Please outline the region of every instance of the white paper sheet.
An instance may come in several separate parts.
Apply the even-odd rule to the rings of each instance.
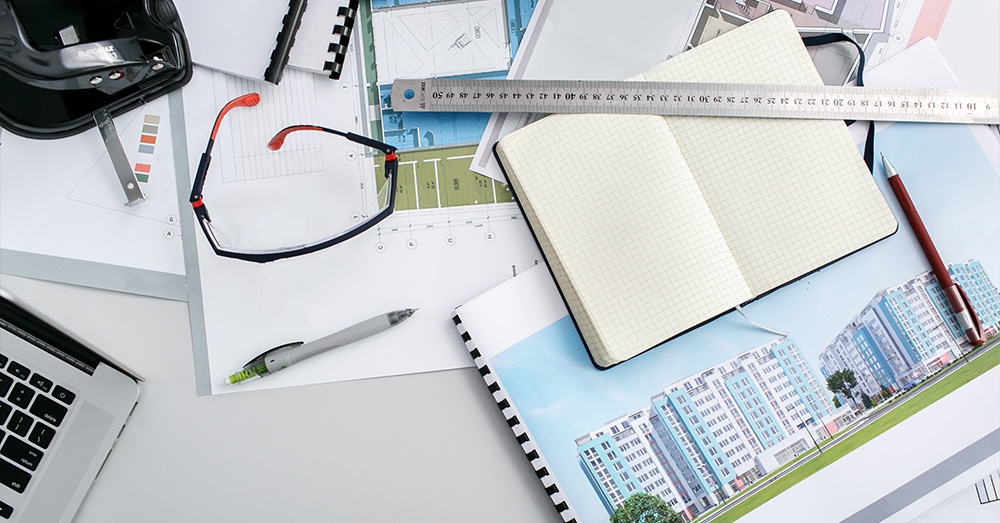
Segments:
[[[100,135],[96,129],[58,140],[32,140],[0,130],[0,246],[4,254],[4,272],[127,291],[139,289],[125,282],[115,283],[114,279],[141,278],[143,273],[157,278],[174,276],[183,283],[184,267],[180,233],[168,97],[162,97],[114,119],[123,145],[148,199],[131,207],[125,207],[126,199]],[[142,293],[177,298],[184,288],[158,290],[146,288]],[[43,267],[32,267],[39,259],[44,264],[56,259],[63,274],[48,274]]]
[[[175,4],[184,27],[193,61],[198,64],[234,74],[262,80],[276,42],[276,38],[282,27],[282,20],[289,8],[288,2],[280,0],[177,0]]]
[[[200,230],[194,229],[196,252],[188,252],[190,275],[200,275],[191,287],[200,290],[199,299],[191,298],[199,394],[221,393],[466,367],[472,365],[449,320],[452,307],[536,263],[540,256],[515,203],[398,210],[377,227],[341,245],[300,257],[263,264],[223,258],[214,254]],[[236,165],[234,143],[245,143],[248,135],[263,146],[264,136],[290,124],[309,123],[364,134],[365,100],[357,95],[363,86],[354,75],[335,83],[317,75],[287,69],[280,87],[254,83],[199,68],[184,94],[190,173],[194,173],[218,109],[231,98],[257,88],[263,99],[259,107],[235,109],[220,129],[203,197],[214,221],[224,220],[212,207],[221,195],[238,191],[248,196],[282,197],[284,184],[302,166],[293,161],[264,168],[263,173],[288,176],[242,177],[247,165]],[[420,308],[418,313],[399,327],[316,357],[305,363],[263,379],[233,387],[222,386],[222,380],[261,352],[290,341],[312,341],[370,317],[400,308]],[[352,175],[373,167],[365,149],[336,136],[312,133],[321,150],[324,174]],[[400,176],[415,176],[413,160],[400,153]],[[289,101],[287,92],[298,93]]]

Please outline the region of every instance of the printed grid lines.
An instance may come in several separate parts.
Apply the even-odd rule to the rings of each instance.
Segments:
[[[512,134],[499,147],[516,192],[531,196],[521,200],[551,267],[560,278],[561,288],[596,360],[602,358],[598,340],[603,340],[609,363],[633,355],[636,347],[647,348],[663,340],[664,328],[676,333],[708,313],[718,314],[750,295],[705,202],[660,116],[624,116],[560,115],[537,122],[530,133]],[[550,138],[539,140],[539,136],[567,138],[565,146]]]
[[[559,115],[547,117],[502,139],[497,151],[592,355],[603,366],[628,358],[720,313],[892,233],[896,222],[841,122],[617,115]],[[669,60],[637,80],[809,84],[821,82],[788,15],[778,11]]]
[[[896,223],[844,126],[838,122],[798,120],[775,120],[667,117],[670,126],[725,235],[756,296],[892,233]],[[789,18],[784,16],[768,16],[752,24],[758,31],[735,31],[726,35],[732,39],[710,47],[717,39],[698,47],[699,54],[687,53],[668,61],[644,76],[650,80],[699,81],[757,83],[818,84],[822,82]],[[752,60],[732,49],[753,50],[768,60]]]

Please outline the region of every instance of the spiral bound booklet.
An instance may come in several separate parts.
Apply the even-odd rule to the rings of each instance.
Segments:
[[[495,145],[496,154],[596,366],[610,367],[894,233],[897,225],[844,124],[834,121],[635,115],[562,114],[550,116],[507,135]],[[822,82],[787,12],[778,10],[662,63],[635,80],[808,85]]]
[[[276,84],[280,82],[285,67],[289,66],[328,75],[331,79],[339,79],[347,54],[347,50],[361,4],[360,0],[299,0],[279,1],[195,0],[175,0],[195,63],[228,73]]]
[[[456,308],[454,321],[490,393],[563,522],[601,523],[641,498],[671,509],[688,522],[714,511],[751,510],[740,519],[750,522],[782,521],[790,514],[805,514],[801,519],[821,523],[840,521],[909,521],[942,501],[990,471],[1000,436],[997,415],[982,416],[1000,406],[1000,367],[962,387],[855,450],[852,433],[869,422],[851,417],[851,407],[833,408],[820,376],[806,361],[814,358],[798,339],[779,337],[722,357],[714,365],[674,382],[701,361],[693,352],[716,354],[744,329],[732,322],[685,342],[671,350],[654,350],[604,372],[593,367],[546,268],[538,265]],[[777,491],[760,492],[790,467],[802,463],[820,468],[783,484]],[[832,463],[822,457],[837,452],[839,444],[849,452]],[[973,505],[964,509],[982,516]],[[827,431],[838,438],[831,443]]]
[[[535,470],[538,477],[565,522],[577,522],[577,516],[570,500],[543,455],[539,442],[524,422],[493,365],[493,359],[511,347],[521,344],[557,345],[561,348],[578,346],[579,350],[583,350],[575,331],[554,328],[553,324],[562,318],[563,328],[568,319],[566,310],[550,277],[542,264],[532,268],[456,308],[453,319],[474,361],[515,436]],[[538,373],[544,374],[546,369],[537,369]],[[542,379],[537,383],[544,384],[546,380]]]

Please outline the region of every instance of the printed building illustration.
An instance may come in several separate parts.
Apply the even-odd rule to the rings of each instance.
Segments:
[[[676,511],[690,519],[741,490],[760,477],[808,449],[827,436],[823,420],[833,414],[833,406],[824,388],[807,365],[791,338],[778,338],[666,387],[663,391],[651,397],[649,405],[608,422],[575,440],[581,466],[610,513],[634,493],[642,491],[661,498]]]
[[[940,286],[930,271],[901,284],[881,291],[861,310],[820,354],[820,371],[825,378],[838,370],[850,369],[858,380],[858,391],[872,397],[885,388],[892,392],[901,390],[931,374],[972,348],[953,315]],[[1000,293],[990,280],[980,261],[970,260],[964,263],[952,264],[948,269],[954,281],[964,289],[988,335],[996,334],[1000,325]]]

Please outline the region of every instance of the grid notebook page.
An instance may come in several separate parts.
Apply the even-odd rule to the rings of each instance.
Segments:
[[[889,235],[895,231],[897,224],[865,165],[844,124],[831,121],[667,117],[667,121],[724,234],[754,294],[759,295]],[[769,84],[818,84],[822,83],[788,14],[777,11],[665,62],[643,77],[650,81],[698,81]]]
[[[554,115],[507,135],[496,147],[500,159],[592,356],[602,367],[624,360],[698,323],[753,297],[696,182],[692,177],[665,121],[659,116],[609,115]]]

